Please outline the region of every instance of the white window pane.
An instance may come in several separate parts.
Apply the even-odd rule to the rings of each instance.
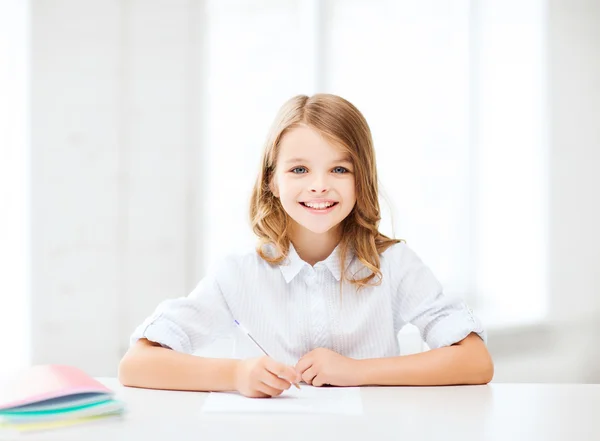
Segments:
[[[480,3],[479,67],[480,153],[477,164],[480,185],[478,195],[480,240],[478,244],[479,263],[478,291],[490,308],[500,315],[530,317],[542,316],[546,309],[546,240],[547,228],[546,205],[547,184],[546,177],[547,164],[544,140],[544,87],[543,2],[539,0],[524,2],[509,0],[502,2],[487,0]]]

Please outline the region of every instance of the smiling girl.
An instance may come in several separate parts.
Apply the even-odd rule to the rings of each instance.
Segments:
[[[336,95],[295,96],[282,106],[268,136],[250,206],[251,225],[259,240],[256,249],[230,256],[215,265],[187,297],[165,301],[133,332],[130,348],[119,365],[119,380],[125,385],[150,388],[213,391],[236,390],[249,397],[270,397],[278,395],[298,381],[317,386],[484,384],[492,380],[493,364],[485,344],[486,334],[480,322],[462,300],[446,296],[432,272],[404,242],[381,235],[378,229],[380,215],[375,154],[370,130],[363,115],[351,103]],[[237,337],[234,320],[239,320],[270,356],[247,357],[239,344],[232,359],[216,359],[191,355],[220,337]],[[401,357],[397,334],[406,323],[415,324],[431,351]]]

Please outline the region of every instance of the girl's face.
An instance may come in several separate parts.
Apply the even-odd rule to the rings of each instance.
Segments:
[[[279,197],[283,207],[294,223],[314,233],[321,234],[326,233],[341,223],[350,213],[356,203],[354,169],[349,156],[340,148],[327,142],[318,132],[308,126],[299,126],[286,133],[280,141],[280,149],[271,188],[275,196]]]

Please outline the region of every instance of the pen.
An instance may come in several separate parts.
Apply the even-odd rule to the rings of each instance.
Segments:
[[[270,356],[266,351],[251,335],[247,329],[236,320],[234,320],[235,323],[242,332],[251,339],[254,344],[267,356],[270,357]],[[300,386],[296,383],[291,383],[298,389],[300,389]]]

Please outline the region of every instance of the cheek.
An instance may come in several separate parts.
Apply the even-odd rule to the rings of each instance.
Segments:
[[[280,194],[281,198],[287,200],[295,201],[298,195],[301,190],[301,186],[296,182],[292,180],[287,180],[283,179],[279,181],[279,186]]]
[[[288,184],[287,180],[280,176],[281,175],[276,174],[274,180],[274,187],[276,191],[276,195],[283,200],[287,195],[289,191],[288,188]]]
[[[344,190],[344,199],[348,202],[352,204],[356,201],[356,192],[354,180],[350,181]]]

